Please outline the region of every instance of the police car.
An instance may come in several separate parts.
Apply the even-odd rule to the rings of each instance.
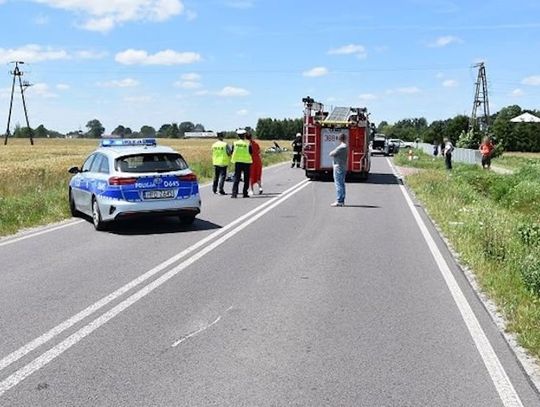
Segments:
[[[103,230],[110,222],[131,217],[149,215],[179,216],[181,222],[186,225],[191,224],[200,211],[201,203],[197,178],[181,155],[170,147],[158,146],[155,139],[103,139],[99,148],[86,159],[81,168],[75,167],[70,168],[69,172],[74,175],[69,184],[69,206],[73,216],[84,214],[91,216],[96,230]]]

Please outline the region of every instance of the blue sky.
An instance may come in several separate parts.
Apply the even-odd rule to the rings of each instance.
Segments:
[[[144,123],[157,127],[164,123],[190,121],[203,123],[208,129],[221,130],[256,124],[258,117],[300,117],[302,109],[301,98],[308,95],[328,105],[367,106],[375,121],[424,116],[430,121],[470,112],[476,75],[472,65],[481,59],[487,64],[492,110],[516,103],[527,108],[537,108],[540,94],[540,4],[537,0],[499,1],[430,0],[374,1],[198,0],[0,0],[0,67],[0,126],[4,126],[2,116],[7,116],[10,81],[8,62],[17,58],[27,62],[25,79],[35,84],[26,92],[32,126],[43,123],[46,127],[63,131],[83,129],[88,120],[98,117],[110,133],[118,123],[138,130]],[[15,104],[15,122],[23,123],[20,104]]]

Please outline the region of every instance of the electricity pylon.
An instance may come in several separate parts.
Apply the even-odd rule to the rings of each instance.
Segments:
[[[476,87],[471,117],[469,125],[469,133],[472,133],[477,126],[482,134],[487,134],[489,129],[490,111],[489,107],[488,86],[486,71],[484,62],[481,62],[473,66],[478,69],[478,74],[476,83]],[[482,108],[482,116],[478,115],[479,108]]]

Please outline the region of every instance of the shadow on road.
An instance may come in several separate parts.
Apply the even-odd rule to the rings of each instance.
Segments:
[[[342,207],[349,208],[356,208],[373,209],[379,209],[382,207],[375,205],[350,205],[346,204]]]
[[[116,224],[112,225],[108,232],[113,234],[122,235],[143,235],[166,234],[200,231],[219,229],[223,226],[221,226],[203,219],[196,218],[193,224],[188,226],[181,224],[178,218],[174,217],[163,217],[159,218],[147,218],[135,219],[128,221],[119,222]]]
[[[400,184],[398,180],[393,174],[389,173],[370,173],[370,174],[368,178],[365,182],[367,184],[390,185],[395,185]]]

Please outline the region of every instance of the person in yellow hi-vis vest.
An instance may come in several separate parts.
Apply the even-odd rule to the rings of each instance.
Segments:
[[[250,167],[252,162],[252,158],[251,154],[252,152],[250,143],[245,138],[247,132],[243,128],[236,131],[239,139],[234,142],[232,151],[231,162],[235,165],[234,180],[231,198],[237,198],[239,185],[241,179],[243,176],[243,197],[248,199],[249,195],[248,192],[249,188],[250,172]]]
[[[219,195],[226,195],[224,188],[225,179],[226,179],[228,165],[230,161],[230,157],[232,153],[230,145],[223,141],[223,133],[219,132],[217,135],[218,140],[212,146],[212,158],[214,169],[215,169],[213,183],[213,193],[215,194],[219,191]]]

